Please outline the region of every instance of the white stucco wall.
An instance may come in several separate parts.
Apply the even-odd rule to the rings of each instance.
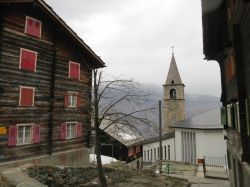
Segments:
[[[143,161],[148,162],[154,162],[158,160],[159,160],[157,148],[159,148],[159,141],[155,142],[149,143],[146,144],[143,144]],[[165,160],[165,145],[166,147],[166,160],[168,160],[169,153],[168,152],[168,146],[170,146],[170,160],[175,160],[175,152],[174,147],[175,149],[174,142],[174,138],[170,138],[170,139],[163,140],[162,143],[163,160]],[[156,149],[156,159],[154,156],[154,149]],[[151,150],[152,148],[152,152],[153,156],[151,160]],[[148,156],[148,149],[149,151],[149,159]],[[145,155],[145,150],[146,152],[146,158]]]
[[[226,142],[224,139],[223,131],[222,129],[218,130],[199,130],[185,129],[181,129],[177,128],[179,129],[175,129],[175,139],[176,161],[182,161],[182,139],[181,132],[194,132],[196,141],[195,143],[196,145],[196,159],[201,158],[205,156],[216,157],[224,157],[226,154]]]

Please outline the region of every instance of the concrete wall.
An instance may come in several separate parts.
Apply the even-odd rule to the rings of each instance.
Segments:
[[[196,143],[196,159],[205,157],[203,156],[218,157],[225,157],[226,153],[226,142],[224,138],[223,130],[201,130],[181,129],[175,129],[175,135],[176,157],[176,161],[182,161],[182,141],[181,132],[183,131],[190,132],[194,132],[195,134],[196,140],[195,145]]]
[[[0,171],[2,171],[7,168],[11,168],[14,167],[28,163],[39,165],[61,166],[85,167],[89,165],[89,149],[85,148],[81,148],[81,149],[72,150],[68,151],[55,153],[51,155],[45,155],[31,158],[27,159],[20,160],[8,162],[0,163]]]
[[[150,143],[146,144],[143,144],[143,161],[146,162],[155,162],[160,159],[159,158],[158,155],[159,141]],[[175,152],[174,147],[175,149],[174,142],[174,138],[170,138],[162,141],[162,150],[163,160],[165,160],[165,153],[164,149],[166,145],[167,156],[166,160],[168,160],[168,146],[170,146],[170,160],[175,160]],[[155,159],[154,152],[154,148],[156,151],[156,157]],[[151,149],[153,154],[152,159],[151,157]],[[149,159],[148,156],[148,149],[149,151]],[[146,158],[145,155],[145,150],[146,152]]]

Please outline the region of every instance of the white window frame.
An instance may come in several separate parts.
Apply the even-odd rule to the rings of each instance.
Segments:
[[[22,89],[25,88],[32,89],[33,90],[32,101],[32,105],[30,106],[34,106],[34,102],[35,92],[35,87],[34,87],[20,86],[19,93],[19,106],[24,106],[22,105],[21,105],[21,101],[22,97],[21,99],[22,95]]]
[[[25,21],[25,34],[27,34],[27,27],[28,19],[32,19],[32,20],[40,22],[40,27],[39,38],[41,38],[42,32],[42,22],[41,21],[29,16],[26,16]]]
[[[17,143],[16,145],[18,146],[19,145],[25,145],[32,144],[33,142],[33,129],[34,123],[27,123],[25,124],[18,124],[16,125],[17,129],[17,133],[16,137]],[[30,134],[29,132],[30,137],[30,141],[28,142],[24,142],[25,138],[25,131],[23,132],[22,137],[22,142],[17,141],[19,140],[19,128],[22,127],[27,127],[29,126],[30,128]]]
[[[72,92],[68,91],[68,99],[67,97],[68,101],[68,107],[71,108],[77,108],[78,96],[79,93],[77,92]],[[75,101],[73,102],[71,101],[73,101],[73,97]],[[72,102],[73,103],[75,104],[73,106]]]
[[[77,126],[78,122],[66,122],[66,139],[71,139],[76,138],[77,134]],[[75,126],[75,131],[73,133],[75,134],[72,135],[72,127],[71,129],[72,126],[70,125],[74,124]],[[68,126],[70,126],[70,136],[68,133]]]
[[[80,72],[81,68],[81,64],[76,62],[70,61],[69,62],[69,66],[68,70],[69,68],[68,77],[71,78],[70,76],[71,68],[71,64],[75,64],[79,65],[79,76],[78,80],[80,80],[80,76],[81,76]]]
[[[19,69],[23,69],[21,66],[21,62],[22,56],[21,55],[23,50],[31,52],[35,54],[35,65],[34,72],[37,72],[36,68],[37,66],[37,57],[38,53],[36,51],[28,50],[30,49],[20,48],[19,61]]]

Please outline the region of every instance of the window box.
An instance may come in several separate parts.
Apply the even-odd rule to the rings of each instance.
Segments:
[[[31,144],[40,143],[40,125],[34,124],[18,124],[16,125],[11,125],[9,128],[8,146],[13,146]]]
[[[23,69],[33,71],[31,72],[36,72],[37,56],[37,52],[31,51],[32,50],[22,49],[21,47],[20,52],[20,56],[19,69]]]
[[[73,79],[80,80],[80,64],[75,62],[69,61],[69,72],[68,74],[69,78]]]
[[[28,16],[26,16],[25,29],[25,33],[32,36],[36,37],[41,38],[42,22],[38,20]]]
[[[82,124],[77,122],[66,122],[61,124],[60,139],[63,140],[69,139],[78,138],[82,136]]]
[[[20,86],[19,101],[19,106],[34,106],[34,102],[35,88],[31,87],[28,87]]]
[[[73,92],[67,91],[66,93],[65,91],[64,102],[64,107],[73,108],[79,108],[80,106],[80,94],[77,92]]]

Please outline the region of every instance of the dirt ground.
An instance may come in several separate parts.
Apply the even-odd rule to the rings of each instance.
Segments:
[[[106,167],[114,169],[114,171],[109,173],[106,175],[108,184],[109,187],[184,187],[188,186],[188,181],[183,179],[176,178],[167,176],[161,176],[154,174],[154,171],[150,170],[144,170],[143,172],[130,168],[123,164],[115,163],[117,164],[113,164],[106,166]],[[99,186],[98,183],[98,178],[95,178],[95,179],[89,182],[82,186],[96,187]]]

